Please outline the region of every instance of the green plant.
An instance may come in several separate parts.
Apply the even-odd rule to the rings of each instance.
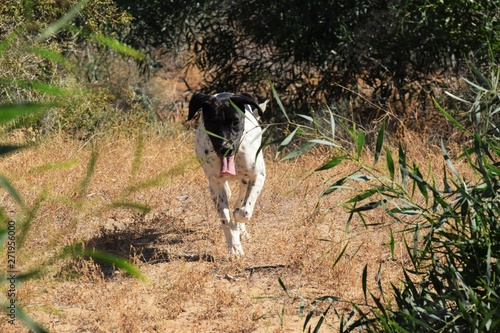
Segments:
[[[135,277],[145,279],[144,275],[134,266],[124,259],[93,249],[86,249],[76,242],[53,251],[32,267],[28,268],[17,260],[20,254],[26,254],[24,249],[31,227],[37,216],[38,210],[47,198],[47,191],[42,191],[30,205],[4,175],[0,175],[0,185],[7,193],[12,203],[8,208],[5,203],[0,206],[0,248],[5,249],[5,275],[0,276],[2,283],[6,285],[7,294],[2,296],[0,303],[2,310],[7,312],[9,322],[14,323],[18,318],[33,332],[46,332],[47,330],[28,316],[17,299],[17,289],[20,283],[38,278],[46,273],[47,268],[59,261],[69,258],[89,257],[96,261],[105,262],[123,270]],[[2,84],[7,84],[15,87],[16,97],[7,94],[10,103],[0,105],[0,124],[8,134],[13,127],[11,123],[26,125],[41,119],[49,110],[67,105],[66,101],[84,93],[63,87],[51,82],[50,77],[19,77],[14,74],[11,78],[2,80]],[[0,44],[0,59],[5,60],[7,50],[15,50],[17,54],[32,59],[37,59],[45,63],[52,71],[60,66],[73,67],[76,66],[59,51],[36,44],[32,44],[20,37],[29,27],[17,26]],[[87,1],[80,1],[57,21],[42,29],[37,39],[49,39],[68,26],[69,23],[82,9]],[[84,194],[95,170],[98,156],[94,149],[88,164],[86,175],[75,187],[77,195],[73,200],[65,199],[77,208],[83,206],[89,201]],[[158,177],[145,183],[132,184],[119,199],[111,203],[109,208],[118,207],[137,209],[143,211],[149,208],[145,205],[128,200],[128,195],[134,192],[134,188],[142,188],[153,185],[160,181]],[[140,56],[137,52],[109,37],[97,35],[93,39],[123,54],[127,55]],[[0,156],[28,146],[3,143],[0,147]],[[62,169],[74,166],[74,161],[66,161],[59,164],[50,165],[52,169]],[[135,165],[139,166],[140,144],[136,153]],[[30,11],[31,2],[27,1],[24,9]],[[28,29],[35,29],[33,25]],[[2,65],[9,65],[8,61]]]
[[[385,290],[379,280],[378,296],[367,289],[368,264],[362,273],[362,286],[365,299],[365,304],[352,304],[356,315],[345,317],[338,314],[340,322],[340,331],[349,332],[359,329],[369,332],[495,332],[500,329],[500,266],[498,255],[500,251],[500,200],[500,132],[498,127],[500,110],[500,67],[495,65],[489,78],[471,65],[472,79],[465,80],[477,97],[471,101],[448,94],[469,107],[468,112],[473,125],[467,128],[436,103],[442,113],[467,139],[465,149],[457,158],[465,161],[475,175],[468,180],[456,167],[443,143],[441,147],[444,167],[441,181],[434,170],[429,169],[425,177],[418,164],[411,165],[403,145],[399,144],[396,159],[390,148],[385,148],[385,164],[380,170],[379,161],[383,154],[385,131],[385,124],[381,127],[375,142],[373,166],[362,163],[360,157],[365,146],[365,137],[362,131],[354,129],[349,132],[356,146],[353,152],[337,146],[336,156],[315,171],[330,169],[346,161],[354,162],[359,167],[353,173],[334,182],[324,191],[323,196],[348,187],[355,190],[358,186],[348,186],[353,182],[362,182],[368,185],[344,204],[350,213],[347,224],[351,224],[355,215],[368,227],[370,222],[365,215],[369,211],[382,208],[392,219],[392,223],[405,226],[401,231],[406,237],[406,246],[412,266],[403,268],[402,288],[394,285],[390,291]],[[312,139],[300,148],[289,153],[285,158],[298,155],[311,145],[320,144],[335,145],[335,136],[330,138]],[[294,136],[315,127],[295,125],[295,129],[281,143],[279,151],[288,145]],[[331,305],[335,297],[329,296],[315,300],[313,304],[327,301]],[[327,315],[325,310],[313,331],[318,331]],[[394,236],[391,230],[389,247],[394,257]],[[304,331],[311,323],[312,313],[306,317]],[[335,133],[333,113],[331,119],[332,133]],[[308,121],[314,125],[314,118]]]

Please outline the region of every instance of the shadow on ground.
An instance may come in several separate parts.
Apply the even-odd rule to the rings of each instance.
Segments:
[[[87,249],[100,251],[127,259],[133,262],[139,262],[154,264],[169,262],[176,260],[182,260],[188,262],[196,262],[200,261],[209,262],[215,261],[213,255],[206,253],[195,253],[191,251],[190,243],[200,240],[201,235],[193,228],[186,227],[184,222],[172,216],[161,214],[148,218],[143,214],[135,214],[131,220],[126,223],[113,223],[107,222],[101,229],[98,235],[86,241],[83,246]],[[116,272],[116,268],[107,263],[95,262],[106,278],[111,278]],[[81,260],[90,260],[88,257]]]

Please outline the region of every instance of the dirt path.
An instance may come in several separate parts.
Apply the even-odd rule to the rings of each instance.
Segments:
[[[90,149],[79,142],[54,138],[39,146],[8,157],[0,162],[0,168],[30,205],[34,204],[41,192],[46,191],[24,247],[18,252],[19,269],[35,268],[64,246],[79,241],[86,246],[131,259],[147,277],[147,282],[141,282],[114,268],[87,260],[62,260],[44,267],[44,276],[18,285],[18,303],[36,320],[53,332],[300,332],[312,300],[316,297],[330,295],[357,301],[362,300],[361,273],[365,264],[369,262],[370,286],[376,290],[375,275],[381,263],[383,276],[395,280],[405,256],[403,249],[398,247],[396,260],[389,260],[389,251],[386,246],[389,236],[386,230],[368,230],[354,222],[346,233],[346,213],[338,206],[349,194],[335,194],[318,202],[319,195],[326,185],[351,170],[336,169],[336,173],[309,173],[320,164],[319,155],[282,163],[268,162],[268,179],[249,228],[252,239],[244,244],[246,256],[238,260],[227,257],[224,239],[201,169],[193,157],[191,146],[192,134],[184,133],[176,137],[146,139],[138,172],[133,173],[135,139],[125,138],[104,141],[99,146],[96,170],[84,194],[86,199],[82,206],[76,207],[77,189],[87,170]],[[152,209],[147,213],[125,208],[105,209],[120,200],[147,204]],[[11,326],[6,315],[0,315],[0,332],[28,332],[19,322]],[[330,313],[323,330],[335,332],[336,316]],[[2,201],[6,211],[17,209],[7,194],[2,192]],[[51,169],[42,167],[70,160],[75,161],[72,166]],[[340,312],[351,310],[348,304],[339,302],[335,307]],[[347,250],[336,266],[332,264],[347,243]],[[328,214],[314,212],[317,204],[321,211],[331,208]],[[285,284],[286,292],[280,284],[279,279]],[[305,313],[300,313],[302,303]]]

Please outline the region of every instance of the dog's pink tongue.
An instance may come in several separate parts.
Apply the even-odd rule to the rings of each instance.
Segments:
[[[235,165],[234,160],[234,155],[231,156],[221,157],[220,158],[221,165],[220,176],[229,175],[236,175]]]

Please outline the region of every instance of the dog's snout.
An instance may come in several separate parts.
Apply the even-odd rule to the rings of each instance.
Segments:
[[[231,149],[233,148],[233,144],[232,140],[224,140],[223,144],[222,145],[223,148],[226,149]]]

